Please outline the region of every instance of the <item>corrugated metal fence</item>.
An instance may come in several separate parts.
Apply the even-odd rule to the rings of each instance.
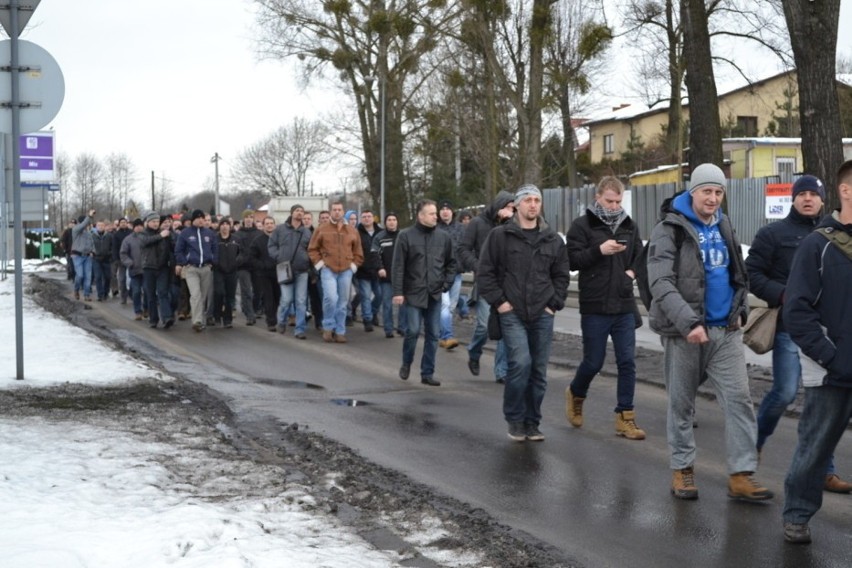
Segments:
[[[727,194],[729,216],[742,244],[750,245],[758,229],[769,222],[765,219],[765,185],[770,182],[763,178],[728,180]],[[547,189],[543,190],[544,216],[548,223],[558,231],[565,233],[573,220],[585,214],[587,208],[595,201],[595,186],[589,185],[578,188],[561,188]],[[659,216],[660,207],[665,199],[674,195],[677,185],[672,183],[631,187],[632,217],[638,225],[641,237],[647,239]]]

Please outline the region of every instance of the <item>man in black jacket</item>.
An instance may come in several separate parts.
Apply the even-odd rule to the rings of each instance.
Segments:
[[[142,263],[145,295],[147,300],[150,327],[155,328],[162,319],[167,330],[174,324],[171,289],[172,257],[171,232],[167,229],[160,229],[160,217],[157,212],[149,211],[144,216],[145,229],[139,235],[142,252]]]
[[[127,280],[127,274],[120,258],[120,251],[123,240],[133,232],[129,222],[126,218],[123,217],[118,220],[118,227],[112,234],[112,256],[111,281],[114,285],[113,296],[120,295],[121,305],[127,304],[129,286]]]
[[[824,183],[814,176],[804,174],[792,186],[792,209],[784,219],[761,228],[756,235],[745,262],[748,273],[750,291],[770,307],[783,306],[786,286],[794,256],[800,243],[819,225],[825,194]],[[757,448],[759,452],[772,434],[785,410],[796,398],[802,373],[798,348],[786,330],[781,312],[778,313],[772,352],[773,385],[762,401],[757,413]],[[841,479],[836,473],[833,459],[830,459],[825,482],[824,490],[840,493],[849,493],[852,489],[852,484]]]
[[[373,213],[368,209],[361,212],[361,221],[356,227],[361,240],[362,250],[364,254],[364,261],[354,276],[354,282],[360,297],[364,328],[366,332],[372,332],[374,325],[378,325],[378,312],[382,302],[378,273],[378,262],[376,257],[369,255],[374,238],[380,229],[376,226]]]
[[[570,386],[566,388],[566,414],[570,423],[579,429],[583,424],[582,406],[592,381],[604,364],[608,338],[612,338],[618,370],[615,429],[617,434],[631,440],[643,440],[646,434],[635,425],[634,396],[636,379],[635,364],[635,331],[638,315],[633,283],[635,276],[633,265],[643,247],[637,227],[621,206],[624,190],[623,184],[616,177],[606,176],[599,183],[596,190],[596,200],[586,213],[571,224],[566,238],[569,260],[572,269],[579,270],[579,297],[583,346],[583,359]]]
[[[433,378],[440,325],[441,296],[451,287],[456,271],[456,261],[453,254],[452,240],[445,232],[435,230],[438,220],[436,203],[431,200],[421,200],[417,205],[417,219],[415,225],[403,231],[398,237],[394,253],[392,272],[393,304],[400,306],[405,305],[407,320],[401,367],[398,374],[402,380],[408,379],[421,326],[425,322],[425,340],[421,363],[421,383],[437,387],[441,383]]]
[[[237,273],[241,310],[246,319],[246,325],[250,326],[255,325],[257,312],[259,307],[259,294],[254,293],[251,268],[248,263],[248,251],[253,240],[259,235],[260,231],[255,227],[254,212],[247,209],[243,214],[242,225],[239,230],[234,232],[234,238],[238,243],[243,253],[244,261]]]
[[[378,267],[378,275],[381,288],[383,324],[386,338],[394,338],[394,333],[393,302],[392,304],[393,290],[391,282],[394,250],[399,233],[398,228],[398,216],[393,212],[388,212],[384,220],[384,229],[374,236],[370,253],[374,257]],[[398,324],[396,328],[400,335],[404,335],[406,324],[405,310],[403,306],[398,306]]]
[[[488,235],[493,228],[511,219],[514,213],[514,195],[507,191],[500,191],[491,204],[478,216],[471,221],[467,226],[458,248],[460,261],[463,272],[476,272],[482,247]],[[470,342],[468,346],[468,368],[474,376],[478,376],[480,372],[480,359],[484,345],[487,340],[487,324],[490,308],[480,295],[476,300],[476,325]],[[503,383],[506,375],[506,357],[502,340],[496,343],[494,370],[496,382]]]
[[[234,308],[237,283],[237,271],[243,261],[240,245],[233,237],[231,230],[231,220],[226,217],[220,220],[218,231],[218,254],[213,273],[213,280],[214,298],[211,312],[216,323],[222,323],[225,328],[232,328],[232,317]]]
[[[515,195],[516,216],[513,221],[495,229],[489,235],[483,247],[476,278],[481,297],[497,310],[508,359],[508,370],[504,391],[503,412],[508,425],[508,436],[515,441],[543,441],[544,437],[539,428],[542,416],[541,405],[546,389],[546,374],[552,339],[555,312],[563,309],[570,277],[566,249],[561,237],[540,218],[542,200],[540,191],[535,185],[527,184],[518,189]]]

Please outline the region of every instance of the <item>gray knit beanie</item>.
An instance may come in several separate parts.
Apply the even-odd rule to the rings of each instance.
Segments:
[[[698,166],[692,171],[690,178],[690,184],[689,189],[690,193],[703,186],[714,186],[726,191],[726,180],[723,172],[717,165],[710,163],[706,163]]]

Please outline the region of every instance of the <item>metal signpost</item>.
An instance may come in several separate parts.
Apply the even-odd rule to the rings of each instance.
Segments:
[[[15,272],[15,278],[16,380],[24,379],[22,289],[23,239],[23,227],[20,184],[21,149],[19,143],[22,132],[32,132],[44,127],[56,116],[64,98],[64,80],[57,64],[50,54],[35,44],[21,40],[19,36],[40,0],[8,0],[7,4],[0,5],[0,22],[11,39],[0,43],[0,128],[0,132],[7,133],[5,147],[12,152],[11,160],[6,161],[7,171],[11,169],[11,181],[7,176],[5,188],[13,193]]]

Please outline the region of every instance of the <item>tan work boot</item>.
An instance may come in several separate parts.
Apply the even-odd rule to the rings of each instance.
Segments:
[[[646,436],[645,432],[636,425],[635,420],[635,411],[631,410],[626,410],[621,412],[616,412],[616,423],[615,427],[617,435],[632,440],[644,440]]]
[[[852,484],[842,479],[836,474],[827,475],[824,487],[824,490],[835,493],[846,494],[852,492]]]
[[[334,334],[332,330],[323,330],[322,334],[324,342],[329,342],[329,343],[334,341]]]
[[[770,499],[774,496],[773,492],[766,488],[761,486],[754,478],[753,472],[741,472],[730,475],[728,487],[728,496],[735,499],[740,499],[746,501],[761,501]]]
[[[694,481],[694,470],[692,466],[685,469],[673,470],[671,494],[680,499],[693,500],[698,498],[698,490]]]
[[[566,416],[570,424],[579,429],[583,424],[583,418],[582,409],[585,398],[574,396],[569,386],[565,389],[566,407]]]
[[[457,339],[451,337],[447,339],[443,340],[439,340],[439,346],[448,350],[452,350],[460,344]]]

